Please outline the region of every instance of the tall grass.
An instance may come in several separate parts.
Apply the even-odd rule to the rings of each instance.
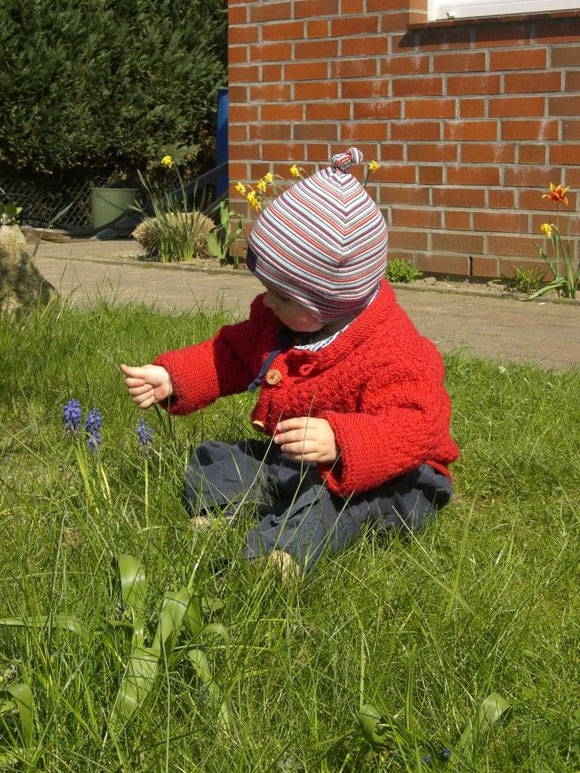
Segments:
[[[456,497],[427,531],[417,538],[364,538],[340,556],[322,561],[308,583],[284,585],[261,566],[248,566],[240,556],[244,527],[196,532],[189,527],[181,497],[183,473],[192,447],[206,439],[235,440],[250,434],[248,417],[254,398],[247,394],[222,400],[198,414],[175,421],[149,410],[147,418],[156,431],[150,456],[141,455],[134,429],[140,415],[125,394],[117,364],[147,362],[161,351],[204,339],[229,318],[218,309],[166,317],[140,306],[111,307],[101,303],[86,311],[48,309],[18,323],[0,322],[1,379],[0,384],[0,617],[20,624],[0,627],[0,768],[49,770],[298,771],[420,770],[565,771],[578,767],[576,670],[577,560],[576,528],[580,511],[580,424],[578,420],[579,371],[556,373],[467,359],[459,353],[446,358],[448,387],[454,403],[453,431],[463,455],[454,468]],[[185,588],[204,602],[201,625],[183,628],[177,640],[161,652],[154,684],[125,724],[114,710],[135,642],[135,608],[119,586],[118,559],[125,554],[140,562],[144,578],[142,637],[151,648],[164,597]],[[77,396],[86,412],[95,405],[103,413],[103,441],[98,457],[63,431],[62,405]],[[371,703],[387,728],[402,728],[382,743],[370,745],[356,716]],[[486,730],[472,723],[483,700],[493,692],[501,696],[511,708]],[[458,752],[445,764],[436,754],[444,745]],[[13,693],[18,684],[29,688],[31,697],[19,700]]]

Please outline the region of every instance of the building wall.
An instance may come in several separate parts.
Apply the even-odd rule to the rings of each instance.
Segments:
[[[238,211],[247,211],[247,204],[233,187],[237,181],[253,181],[269,170],[288,178],[292,162],[310,171],[328,164],[333,153],[356,144],[368,160],[380,161],[382,168],[372,176],[368,189],[382,208],[390,228],[390,256],[405,257],[426,272],[489,278],[512,273],[514,265],[539,266],[533,242],[539,242],[539,224],[554,219],[554,208],[540,197],[551,182],[580,187],[580,12],[503,19],[426,23],[426,0],[385,0],[229,0],[229,150],[232,203]],[[562,229],[578,233],[578,216],[561,218]],[[571,190],[568,212],[576,211],[576,194]]]

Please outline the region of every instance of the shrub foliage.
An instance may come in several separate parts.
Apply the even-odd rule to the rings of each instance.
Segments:
[[[60,174],[75,169],[90,172],[131,171],[145,166],[164,144],[199,142],[214,134],[210,124],[216,105],[216,87],[226,82],[226,0],[218,0],[16,0],[6,0],[0,4],[0,50],[3,56],[0,71],[0,98],[3,110],[0,125],[0,167],[22,174]]]

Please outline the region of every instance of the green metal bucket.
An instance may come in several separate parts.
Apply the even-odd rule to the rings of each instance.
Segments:
[[[128,209],[136,204],[139,192],[138,188],[115,188],[97,187],[92,189],[92,204],[93,226],[96,228],[107,225],[116,219]]]

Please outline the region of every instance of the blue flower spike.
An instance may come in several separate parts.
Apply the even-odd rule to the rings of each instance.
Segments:
[[[87,434],[87,443],[92,453],[96,453],[101,443],[101,435],[100,430],[102,423],[102,416],[97,408],[93,408],[89,413],[85,422],[85,430]]]
[[[82,414],[79,401],[73,398],[63,407],[63,419],[66,431],[72,434],[76,434],[80,431]]]
[[[452,752],[450,748],[446,746],[443,746],[441,752],[441,758],[443,761],[447,761],[451,758],[452,754]]]
[[[153,435],[153,428],[143,419],[139,419],[136,429],[136,433],[142,450],[145,455],[150,451],[150,446]]]

